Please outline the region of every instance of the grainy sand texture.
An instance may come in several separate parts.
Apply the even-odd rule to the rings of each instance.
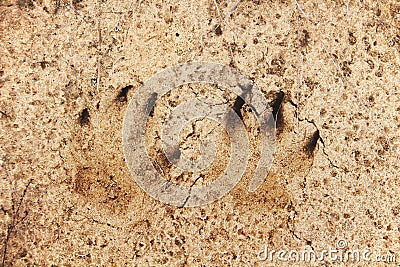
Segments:
[[[0,266],[286,266],[290,263],[295,266],[396,266],[400,260],[400,92],[400,3],[396,0],[270,0],[132,1],[0,0]],[[216,144],[217,152],[209,168],[196,175],[177,169],[161,152],[161,125],[178,105],[197,96],[219,99],[239,113],[249,135],[249,160],[237,185],[220,199],[199,207],[176,207],[153,198],[139,186],[126,164],[122,136],[125,115],[131,100],[147,80],[163,70],[187,62],[213,62],[234,68],[256,84],[266,99],[276,120],[276,136],[274,157],[265,181],[254,193],[248,190],[260,156],[260,135],[249,106],[239,102],[233,92],[211,84],[182,85],[157,98],[144,133],[149,160],[157,171],[174,184],[187,187],[210,184],[222,174],[232,157],[229,137],[221,124],[202,118],[182,128],[178,153],[193,160],[200,157],[199,140],[207,137]]]

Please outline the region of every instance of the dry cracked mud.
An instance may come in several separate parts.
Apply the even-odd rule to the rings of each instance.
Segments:
[[[400,4],[395,0],[347,0],[197,1],[96,1],[0,0],[0,266],[283,266],[287,263],[277,258],[261,260],[266,246],[270,250],[300,251],[312,249],[318,253],[334,247],[342,251],[369,250],[373,261],[378,261],[377,255],[389,256],[385,261],[400,260],[400,186],[399,182],[400,126]],[[183,129],[181,143],[186,157],[198,158],[198,140],[215,128],[211,136],[218,144],[216,159],[212,166],[199,177],[175,169],[157,152],[160,147],[156,131],[165,113],[182,101],[194,96],[194,91],[209,97],[221,97],[239,112],[248,124],[252,154],[244,175],[235,188],[216,202],[200,207],[180,208],[164,204],[152,198],[138,186],[126,167],[122,145],[122,129],[125,113],[132,96],[150,77],[166,68],[191,61],[215,62],[231,66],[249,77],[263,92],[276,118],[276,148],[273,162],[265,182],[254,193],[247,190],[257,161],[257,131],[245,106],[235,102],[237,97],[223,89],[197,86],[176,88],[157,102],[146,137],[151,159],[172,182],[190,187],[198,182],[206,184],[219,176],[229,157],[229,145],[224,130],[211,121],[199,120]],[[321,262],[295,261],[297,265],[333,265],[326,259]],[[341,263],[346,265],[363,266],[365,261]]]

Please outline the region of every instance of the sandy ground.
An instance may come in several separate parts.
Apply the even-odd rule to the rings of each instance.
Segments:
[[[369,251],[371,263],[379,267],[375,261],[400,261],[400,186],[399,182],[400,118],[400,4],[396,0],[262,1],[96,1],[0,0],[0,258],[2,266],[275,266],[287,264],[276,255],[263,261],[264,251],[293,251],[313,250],[318,253],[336,249],[340,252]],[[241,183],[220,200],[202,207],[178,208],[153,199],[138,186],[126,167],[122,146],[122,126],[128,103],[137,89],[153,75],[168,67],[190,61],[209,61],[232,66],[252,79],[271,102],[284,95],[278,113],[276,153],[265,183],[254,193],[247,192],[247,184],[255,165],[251,160]],[[220,139],[222,152],[216,155],[222,166],[230,154],[223,130]],[[190,184],[190,178],[176,173],[174,183]],[[160,111],[173,107],[167,97],[158,107]],[[310,264],[330,266],[336,259],[325,259]],[[339,259],[339,264],[363,266],[367,261],[345,263]],[[212,178],[222,171],[217,166],[207,174]],[[299,260],[292,263],[301,267],[310,263]],[[252,140],[252,149],[257,151],[257,141]],[[182,89],[178,95],[191,95]]]

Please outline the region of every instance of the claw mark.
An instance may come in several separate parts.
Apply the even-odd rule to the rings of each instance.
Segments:
[[[79,120],[79,122],[81,126],[86,125],[89,123],[89,116],[90,118],[89,112],[87,108],[86,108],[82,110]]]
[[[149,116],[153,117],[154,113],[154,108],[158,95],[157,93],[152,93],[151,97],[148,100],[146,106],[146,114],[149,114]]]
[[[121,102],[126,102],[127,100],[127,94],[133,87],[132,85],[128,85],[128,86],[123,87],[117,97],[117,101],[118,100]]]
[[[277,97],[273,103],[272,106],[273,110],[272,113],[275,119],[277,118],[277,116],[281,110],[281,106],[284,98],[284,92],[282,91],[280,91],[277,96]]]
[[[317,143],[320,138],[320,134],[318,128],[311,137],[305,146],[304,149],[308,154],[310,156],[312,155],[316,147]]]
[[[285,95],[283,91],[280,91],[277,95],[277,96],[274,102],[273,100],[272,107],[272,111],[273,117],[275,121],[275,126],[277,133],[277,134],[281,133],[284,126],[283,108],[282,105]]]
[[[232,107],[232,108],[239,117],[242,121],[243,119],[243,115],[242,117],[241,110],[242,108],[245,103],[244,99],[240,96],[237,96],[237,97]]]

